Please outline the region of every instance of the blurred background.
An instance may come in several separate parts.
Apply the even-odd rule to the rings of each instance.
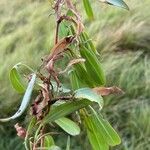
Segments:
[[[114,7],[102,4],[95,0],[92,5],[95,15],[95,20],[91,21],[88,20],[83,9],[82,3],[81,2],[79,8],[83,17],[86,29],[101,55],[103,64],[107,77],[107,86],[111,86],[116,85],[123,89],[126,93],[122,96],[110,96],[105,99],[105,106],[103,110],[103,113],[117,131],[121,137],[122,141],[121,145],[113,148],[115,150],[150,150],[150,10],[150,0],[126,0],[126,3],[130,6],[130,11],[128,11]],[[0,0],[0,117],[6,117],[13,114],[17,109],[21,100],[22,95],[18,95],[12,88],[9,81],[9,71],[12,66],[19,62],[23,62],[35,68],[41,63],[40,58],[48,53],[54,41],[53,37],[55,28],[54,19],[53,13],[47,0]],[[9,150],[13,148],[15,150],[24,150],[23,141],[16,136],[16,132],[13,126],[18,121],[25,123],[25,115],[18,120],[7,123],[0,123],[0,150]],[[80,141],[76,137],[72,142],[72,150],[78,150],[85,149],[89,150],[88,142],[85,142],[85,138],[81,138]],[[62,146],[65,141],[61,136],[57,142]],[[85,148],[79,148],[80,143]]]

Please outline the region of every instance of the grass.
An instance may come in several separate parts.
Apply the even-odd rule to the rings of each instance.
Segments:
[[[109,7],[103,4],[95,3],[91,6],[94,8],[95,20],[91,22],[85,19],[86,29],[94,42],[98,50],[102,55],[104,67],[107,77],[107,85],[109,86],[116,85],[120,87],[125,91],[125,95],[121,96],[110,96],[105,99],[105,107],[103,111],[112,124],[119,132],[122,139],[122,144],[114,149],[121,150],[148,150],[150,146],[150,118],[149,120],[150,112],[149,106],[150,106],[150,60],[150,14],[149,9],[150,1],[133,0],[132,2],[128,0],[127,2],[131,8],[130,12],[125,11],[111,6]],[[50,47],[52,46],[54,30],[55,25],[53,23],[53,16],[47,17],[52,13],[47,2],[47,1],[20,0],[19,2],[15,0],[11,1],[5,0],[1,0],[0,3],[0,52],[1,59],[0,60],[0,109],[1,113],[0,117],[4,117],[10,115],[16,110],[16,106],[20,101],[21,95],[17,95],[10,85],[8,78],[9,69],[15,64],[21,61],[26,63],[34,68],[35,67],[40,64],[40,58],[49,52]],[[11,149],[12,147],[16,150],[22,148],[22,144],[15,134],[15,130],[13,128],[13,124],[18,121],[15,121],[9,124],[0,124],[0,149]],[[84,11],[82,18],[86,18]]]

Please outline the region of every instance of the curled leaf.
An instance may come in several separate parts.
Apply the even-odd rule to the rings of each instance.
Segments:
[[[25,93],[21,104],[17,112],[12,116],[8,118],[6,118],[0,119],[0,122],[6,122],[17,118],[22,115],[25,110],[27,107],[30,101],[31,96],[34,86],[36,78],[36,74],[33,74],[31,79],[29,83]]]
[[[77,90],[76,89],[74,96],[75,98],[80,99],[85,99],[89,100],[93,102],[97,102],[99,105],[101,109],[103,106],[103,98],[99,95],[94,92],[93,91],[92,89],[88,88],[82,88]]]
[[[25,89],[25,84],[23,82],[21,78],[21,76],[18,69],[21,65],[22,66],[28,69],[29,71],[34,72],[34,70],[27,65],[22,63],[17,63],[19,64],[14,65],[9,74],[9,78],[11,82],[12,86],[17,92],[21,94],[24,93],[26,88]]]
[[[81,20],[81,17],[76,8],[73,4],[71,0],[65,0],[68,8],[69,8],[76,17],[76,20],[75,21],[77,25],[77,33],[75,34],[80,35],[81,31],[82,32],[84,28],[84,26]]]
[[[122,0],[100,0],[98,1],[102,2],[112,5],[123,8],[129,10],[129,8],[127,4]]]
[[[70,61],[64,71],[59,72],[59,74],[62,74],[66,72],[75,64],[82,63],[80,62],[85,62],[85,59],[81,58],[77,58],[79,59],[74,59]]]
[[[107,96],[111,94],[124,94],[124,92],[119,88],[115,86],[111,87],[97,87],[93,88],[93,91],[102,96]]]

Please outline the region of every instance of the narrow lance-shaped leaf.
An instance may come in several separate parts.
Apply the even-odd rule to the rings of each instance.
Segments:
[[[48,123],[49,123],[58,119],[67,115],[71,113],[87,106],[92,103],[88,100],[81,100],[79,101],[74,101],[65,103],[58,106],[52,109],[43,120],[43,124]]]
[[[71,84],[73,90],[79,89],[81,86],[81,82],[78,77],[75,70],[71,70],[68,72]]]
[[[84,7],[87,15],[89,18],[89,19],[93,19],[94,17],[93,11],[91,6],[91,2],[90,4],[89,0],[83,0]]]
[[[18,110],[13,116],[8,118],[0,119],[1,122],[4,122],[12,120],[17,118],[22,115],[23,111],[24,112],[28,105],[30,101],[31,96],[35,82],[36,78],[36,74],[33,74],[31,79],[29,83],[25,93],[21,104]]]
[[[78,77],[82,83],[83,84],[88,85],[90,87],[94,87],[94,84],[91,78],[90,77],[90,76],[87,72],[83,65],[81,64],[76,64],[75,63],[74,68]]]
[[[86,59],[85,64],[86,69],[88,74],[90,75],[90,79],[93,80],[95,87],[97,86],[104,85],[106,81],[105,75],[101,64],[95,54],[91,49],[87,49],[86,47],[82,46],[81,45],[80,52],[81,56],[85,59]]]
[[[91,49],[95,54],[99,55],[99,54],[96,49],[92,41],[89,37],[87,33],[86,32],[82,32],[80,36],[82,44],[84,44],[84,45],[87,49]]]
[[[100,133],[96,123],[95,123],[93,115],[89,115],[85,114],[82,112],[82,118],[84,119],[83,122],[84,120],[84,125],[87,131],[88,138],[93,149],[94,150],[109,150],[109,146],[106,142],[101,133]]]
[[[76,123],[69,119],[65,117],[61,118],[60,118],[56,120],[55,119],[55,123],[61,127],[64,131],[73,136],[78,135],[80,133],[80,129],[78,125]]]
[[[104,120],[101,115],[98,116],[97,112],[91,107],[90,107],[94,118],[95,124],[96,124],[98,128],[100,133],[101,133],[105,140],[108,144],[108,145],[113,146],[117,145],[121,143],[121,140],[118,134],[117,133],[112,127],[107,120]]]
[[[99,1],[110,4],[111,5],[112,5],[123,8],[129,10],[129,8],[127,4],[122,0],[99,0]]]

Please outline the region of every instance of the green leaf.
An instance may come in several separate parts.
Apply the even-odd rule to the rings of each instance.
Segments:
[[[55,146],[51,146],[48,150],[61,150],[61,148],[57,146],[53,145]]]
[[[31,135],[34,130],[33,129],[36,123],[36,118],[34,117],[33,116],[30,120],[27,130],[27,133],[24,140],[24,144],[26,149],[28,148],[28,145],[30,145],[29,140],[29,135]]]
[[[67,141],[66,150],[70,150],[70,136],[68,136]]]
[[[65,103],[53,108],[47,115],[43,120],[43,124],[48,123],[49,123],[58,119],[72,113],[73,112],[78,110],[89,105],[90,103],[91,105],[91,102],[87,100],[82,100],[78,101],[74,101]]]
[[[25,87],[21,79],[20,75],[18,71],[18,67],[16,64],[11,70],[9,76],[12,86],[18,93],[24,93],[25,91]]]
[[[80,129],[78,125],[74,122],[71,120],[67,118],[64,117],[56,120],[55,119],[55,123],[61,127],[64,131],[73,136],[75,136],[79,134],[80,134]]]
[[[84,7],[87,15],[89,18],[89,19],[93,19],[94,17],[93,11],[91,6],[91,2],[90,4],[89,0],[83,0]]]
[[[72,91],[63,84],[60,84],[60,86],[59,91],[60,89],[62,93],[68,93]],[[56,93],[58,91],[58,87],[56,82],[51,81],[53,88],[53,89]],[[39,85],[40,85],[40,84],[39,83]]]
[[[51,135],[48,135],[44,136],[44,147],[48,148],[52,146],[52,145],[56,145],[55,144],[54,140]]]
[[[105,140],[99,131],[99,129],[96,124],[94,120],[95,119],[93,115],[89,116],[84,115],[83,118],[84,116],[84,125],[87,131],[88,138],[93,149],[94,150],[109,150],[109,147]]]
[[[79,63],[80,64],[76,64],[75,63],[74,68],[78,77],[80,81],[83,85],[88,85],[90,87],[94,87],[94,84],[86,70],[83,65]]]
[[[59,37],[62,38],[69,35],[69,31],[67,23],[63,21],[63,23],[62,21],[59,27]]]
[[[87,49],[91,49],[94,53],[99,55],[92,41],[89,37],[87,33],[86,32],[82,32],[80,36],[82,44],[84,44],[84,45]]]
[[[108,145],[112,146],[119,145],[121,142],[121,140],[118,134],[117,133],[112,127],[107,120],[104,120],[101,115],[98,116],[97,112],[92,108],[91,108],[93,115],[92,113],[93,119],[93,121],[95,122],[95,126],[96,124],[98,129],[99,129],[99,133],[100,132],[107,143]]]
[[[92,92],[92,89],[88,88],[83,88],[76,90],[74,96],[75,98],[80,99],[86,99],[91,101],[92,102],[97,102],[99,105],[101,109],[103,106],[103,99],[100,95],[96,94],[93,90]]]
[[[31,79],[29,83],[23,98],[22,101],[22,102],[18,110],[13,116],[8,118],[0,119],[1,122],[4,122],[12,120],[17,118],[22,115],[25,110],[27,107],[30,101],[31,96],[34,86],[36,78],[36,74],[33,74]]]
[[[127,4],[122,0],[104,0],[106,1],[101,1],[107,3],[111,5],[112,5],[123,8],[129,10],[129,8]]]
[[[29,71],[34,72],[34,70],[25,64],[21,63],[19,63],[15,65],[11,70],[9,76],[9,78],[11,82],[13,88],[19,93],[24,93],[26,88],[22,80],[18,69],[19,69],[19,66],[22,66],[28,69]]]
[[[36,122],[36,118],[34,117],[32,117],[28,126],[27,133],[30,134],[31,134],[32,130],[33,132],[33,127],[35,126]]]
[[[86,58],[85,65],[87,72],[90,76],[89,80],[92,79],[96,88],[96,86],[104,85],[106,81],[106,80],[102,66],[95,54],[91,49],[87,49],[86,47],[82,46],[81,45],[80,52],[81,55],[85,60]]]
[[[79,89],[81,85],[80,83],[81,83],[78,77],[77,76],[76,71],[74,70],[72,70],[68,72],[71,84],[73,90]]]

